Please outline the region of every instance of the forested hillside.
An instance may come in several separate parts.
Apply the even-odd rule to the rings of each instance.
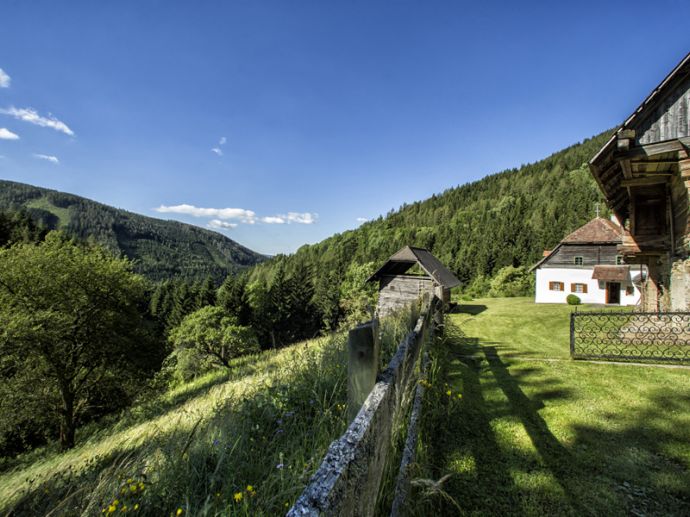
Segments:
[[[406,205],[354,230],[335,235],[317,244],[300,248],[294,255],[278,257],[252,270],[252,282],[270,282],[280,266],[288,273],[306,265],[313,273],[316,285],[328,283],[316,291],[337,293],[339,281],[352,263],[362,264],[372,262],[379,264],[404,245],[413,245],[427,248],[452,269],[465,286],[496,275],[501,268],[533,265],[542,255],[543,250],[552,248],[567,234],[594,217],[597,202],[605,214],[603,199],[587,167],[587,162],[600,148],[611,134],[607,131],[556,153],[543,160],[488,176],[478,181],[449,189],[426,200]]]
[[[160,280],[176,277],[200,280],[210,275],[218,284],[227,274],[262,261],[265,257],[242,246],[221,234],[175,221],[165,221],[136,214],[102,204],[74,195],[9,181],[0,180],[0,210],[25,210],[41,225],[51,229],[59,229],[72,236],[82,239],[92,239],[110,250],[134,260],[136,271],[154,280]]]

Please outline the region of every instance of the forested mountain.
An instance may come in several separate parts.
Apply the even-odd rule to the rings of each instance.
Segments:
[[[177,277],[200,280],[210,275],[217,282],[222,281],[226,274],[261,262],[265,257],[242,246],[223,235],[191,225],[173,221],[165,221],[136,214],[102,204],[79,196],[9,181],[0,180],[0,210],[25,210],[40,224],[48,228],[64,230],[68,235],[84,239],[92,239],[110,250],[134,260],[137,271],[154,280],[159,280]]]
[[[252,281],[270,283],[279,265],[288,273],[305,265],[313,272],[315,284],[332,283],[316,291],[337,292],[337,283],[351,264],[372,262],[379,264],[404,245],[413,245],[427,248],[452,269],[466,287],[474,280],[490,278],[506,266],[530,266],[540,258],[544,249],[551,249],[567,234],[594,217],[597,202],[605,215],[605,203],[587,167],[588,160],[601,148],[612,132],[608,131],[555,153],[543,160],[488,176],[480,180],[453,188],[425,200],[406,205],[354,230],[335,235],[315,245],[303,246],[293,255],[276,257],[252,270]]]

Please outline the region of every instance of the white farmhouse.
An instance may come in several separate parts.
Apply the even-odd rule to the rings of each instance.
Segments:
[[[640,298],[639,284],[644,274],[639,265],[635,266],[625,265],[622,256],[618,254],[617,246],[621,244],[624,229],[614,221],[597,217],[563,239],[553,250],[544,253],[545,257],[531,269],[536,270],[535,303],[567,303],[566,299],[569,294],[576,294],[583,303],[622,305],[636,305]]]

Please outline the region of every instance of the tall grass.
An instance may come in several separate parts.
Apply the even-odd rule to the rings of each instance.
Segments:
[[[140,405],[97,427],[93,426],[79,437],[80,445],[64,454],[50,449],[34,453],[0,476],[0,512],[21,515],[97,515],[130,512],[146,515],[271,515],[283,513],[293,503],[319,465],[328,447],[346,429],[346,385],[347,381],[346,334],[339,333],[280,350],[237,359],[231,371],[216,371],[177,388],[149,403]],[[386,354],[397,345],[409,328],[409,314],[382,321],[382,342]]]

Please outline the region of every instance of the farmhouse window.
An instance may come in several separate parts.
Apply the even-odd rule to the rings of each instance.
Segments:
[[[619,255],[617,255],[616,258],[616,265],[623,265],[623,256]]]
[[[630,285],[626,287],[626,294],[627,296],[631,296],[634,295],[634,287]]]
[[[571,292],[574,293],[580,293],[585,294],[588,292],[587,288],[587,284],[581,283],[571,283]]]
[[[574,258],[574,264],[577,265],[583,265],[583,257],[581,256],[577,256],[575,257]]]
[[[562,282],[549,282],[549,289],[553,291],[564,291],[564,283]]]

